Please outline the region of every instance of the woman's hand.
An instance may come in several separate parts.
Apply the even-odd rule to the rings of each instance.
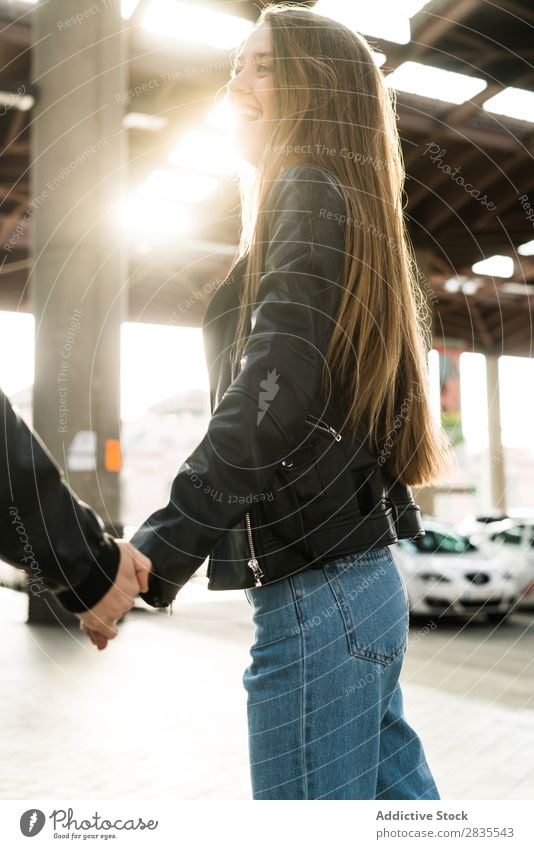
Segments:
[[[150,560],[129,543],[123,540],[114,540],[120,549],[120,559],[118,573],[114,584],[101,600],[92,609],[77,615],[80,621],[80,628],[84,631],[99,650],[106,648],[108,641],[115,638],[119,634],[116,624],[128,610],[134,606],[134,599],[139,593],[148,591],[148,580],[152,565]]]

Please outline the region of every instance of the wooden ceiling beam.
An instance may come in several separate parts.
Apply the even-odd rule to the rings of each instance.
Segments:
[[[491,149],[497,151],[516,152],[519,146],[518,141],[506,131],[498,132],[487,127],[477,127],[467,124],[455,126],[448,124],[444,116],[430,114],[433,102],[416,96],[410,101],[409,96],[399,92],[397,99],[397,109],[399,116],[399,129],[403,139],[409,138],[412,143],[415,137],[421,139],[428,144],[430,140],[438,141],[442,144],[444,140],[451,139],[458,143],[474,145],[482,150]]]
[[[476,299],[468,300],[468,308],[472,317],[475,326],[478,331],[480,337],[486,346],[490,347],[494,345],[496,341],[489,330],[484,317],[478,304]]]
[[[514,1],[515,0],[506,0],[506,4],[502,4],[501,11],[506,12],[512,16],[519,18],[518,23],[528,21],[534,24],[534,10],[530,10],[526,8],[526,4],[522,4]]]
[[[19,204],[7,215],[3,216],[0,220],[0,244],[5,244],[9,239],[13,231],[19,222],[23,213],[27,210],[27,201]]]
[[[27,119],[28,113],[17,109],[11,109],[12,114],[3,144],[2,156],[4,156],[8,153],[14,153],[8,149],[13,144],[15,139],[23,132]],[[25,145],[25,152],[29,152],[30,145],[28,140]]]
[[[509,172],[513,171],[518,166],[523,165],[524,157],[524,150],[519,150],[507,157],[503,163],[499,165],[496,164],[493,169],[486,169],[484,175],[477,176],[476,183],[477,188],[482,192],[486,193],[503,175],[509,176]],[[456,193],[456,198],[450,200],[449,204],[456,213],[474,199],[466,192]],[[449,216],[449,211],[445,207],[436,217],[435,222],[435,226],[439,227]],[[534,134],[524,143],[528,150],[534,146]],[[475,151],[475,155],[480,152]]]
[[[434,172],[428,180],[424,183],[419,183],[414,190],[408,192],[409,208],[411,212],[423,199],[428,198],[429,192],[437,189],[440,184],[447,185],[450,181],[450,176],[445,174],[437,167]],[[470,162],[479,158],[480,153],[476,148],[470,147],[466,147],[464,155],[459,157],[459,164],[462,168],[469,164]]]
[[[438,13],[432,13],[432,7],[422,10],[411,18],[412,38],[408,45],[400,45],[392,48],[390,44],[379,40],[380,48],[386,53],[387,59],[385,68],[393,70],[406,60],[415,60],[435,44],[451,29],[480,6],[480,0],[451,0],[447,6]]]
[[[525,194],[527,195],[534,190],[534,170],[531,163],[531,170],[528,178],[526,175],[528,173],[525,168],[525,175],[522,176],[522,181],[520,185],[518,185],[518,192],[516,195],[512,189],[510,189],[510,195],[508,200],[499,203],[497,212],[500,217],[511,208],[517,205],[519,211],[521,212],[519,197]],[[534,205],[534,198],[530,198],[530,202]],[[483,227],[482,230],[487,229]]]
[[[4,202],[3,201],[8,198],[11,200],[19,202],[24,202],[28,200],[28,196],[27,192],[16,189],[8,185],[2,184],[0,187],[0,201]]]

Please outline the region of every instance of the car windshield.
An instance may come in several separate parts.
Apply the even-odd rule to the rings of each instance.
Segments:
[[[419,551],[427,553],[463,553],[467,551],[473,551],[475,547],[470,543],[469,539],[465,537],[450,531],[444,532],[432,529],[433,530],[425,529],[425,535],[414,540]]]
[[[494,534],[490,537],[493,541],[500,542],[511,545],[520,545],[522,541],[524,526],[522,525],[518,525]]]

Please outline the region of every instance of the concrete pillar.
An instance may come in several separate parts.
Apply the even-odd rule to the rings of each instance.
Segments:
[[[486,368],[488,415],[489,445],[490,483],[491,508],[503,513],[507,511],[506,494],[506,481],[504,457],[501,435],[500,399],[498,364],[499,360],[498,355],[486,355]]]
[[[128,140],[122,126],[127,67],[125,34],[119,3],[103,1],[90,10],[82,0],[48,0],[33,9],[34,30],[31,74],[39,93],[32,117],[31,212],[32,267],[30,276],[35,328],[34,426],[66,473],[73,490],[99,512],[108,527],[120,531],[120,436],[119,381],[120,332],[127,275],[127,258],[113,210],[125,188]]]
[[[413,493],[414,499],[420,508],[422,515],[435,516],[436,487],[432,485],[419,488],[414,486]]]

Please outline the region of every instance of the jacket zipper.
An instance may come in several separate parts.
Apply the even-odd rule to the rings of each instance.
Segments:
[[[262,586],[262,580],[265,576],[255,552],[252,531],[250,513],[247,511],[244,516],[245,525],[250,553],[250,557],[247,564],[254,576],[256,587]],[[341,434],[331,426],[316,417],[311,416],[307,416],[306,421],[315,427],[328,433],[338,442],[342,439]],[[235,378],[235,369],[233,361],[231,364],[231,381],[233,382]]]
[[[322,420],[314,416],[308,415],[305,420],[305,422],[310,424],[316,428],[320,430],[324,431],[328,433],[338,442],[342,439],[342,435],[333,427]]]
[[[250,513],[246,511],[244,518],[250,554],[250,558],[247,562],[248,567],[252,570],[254,577],[256,587],[262,586],[261,578],[265,577],[255,553],[251,524]],[[232,361],[231,366],[231,380],[234,381],[234,364]]]
[[[252,570],[255,580],[255,586],[262,586],[261,578],[263,578],[264,574],[255,553],[253,542],[251,524],[249,511],[245,515],[245,521],[251,557],[248,561],[248,567]]]

